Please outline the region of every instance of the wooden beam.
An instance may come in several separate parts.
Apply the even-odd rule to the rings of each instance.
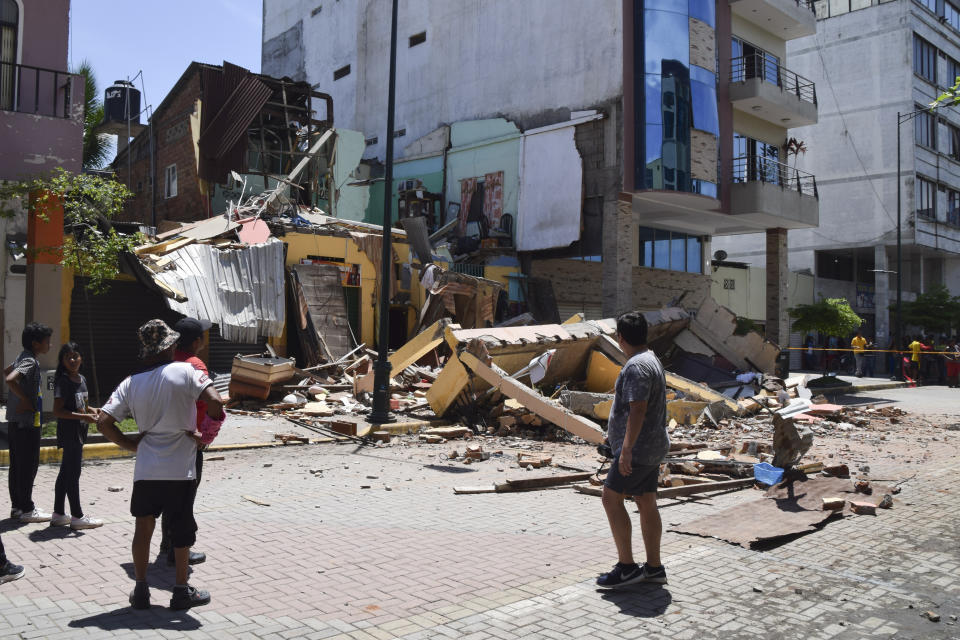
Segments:
[[[431,408],[438,417],[444,415],[453,404],[469,382],[469,376],[462,364],[456,357],[451,357],[447,362],[437,378],[432,384],[426,395],[427,400]]]
[[[756,481],[753,477],[749,478],[690,485],[657,489],[657,499],[675,498],[698,494],[702,493],[743,489],[754,485]],[[577,485],[573,488],[583,494],[599,496],[602,494],[602,488],[589,486]]]
[[[408,367],[412,365],[429,352],[439,346],[444,340],[446,328],[451,324],[450,319],[444,318],[434,323],[405,344],[388,357],[391,365],[391,375],[395,376]],[[370,373],[357,379],[355,394],[365,391],[373,393],[374,374]]]
[[[498,492],[503,492],[518,491],[557,486],[586,480],[593,476],[594,472],[581,472],[569,474],[526,478],[507,479],[505,483],[498,483],[496,486]]]
[[[545,398],[533,389],[503,373],[495,370],[481,361],[471,353],[465,351],[458,356],[463,364],[503,394],[520,402],[526,408],[542,418],[591,443],[598,444],[604,440],[605,436],[598,424],[574,414]],[[436,411],[433,401],[430,406]],[[442,374],[434,387],[444,375]]]

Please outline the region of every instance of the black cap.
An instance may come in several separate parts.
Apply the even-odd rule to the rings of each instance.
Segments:
[[[189,317],[185,317],[175,323],[174,328],[180,335],[179,343],[185,346],[189,345],[202,336],[204,332],[211,328],[212,323],[206,320],[200,320]]]

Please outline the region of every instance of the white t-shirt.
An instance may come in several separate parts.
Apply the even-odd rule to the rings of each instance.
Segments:
[[[136,421],[140,433],[144,434],[138,446],[135,465],[134,480],[192,480],[196,478],[195,466],[197,446],[189,434],[196,430],[196,402],[201,394],[212,382],[206,374],[183,362],[171,362],[128,377],[122,381],[102,409],[118,421],[131,417]]]

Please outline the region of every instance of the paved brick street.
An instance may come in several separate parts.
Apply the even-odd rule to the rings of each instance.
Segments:
[[[612,565],[614,554],[599,499],[563,490],[488,495],[453,495],[453,485],[482,484],[523,473],[506,457],[468,466],[446,462],[441,454],[452,445],[400,445],[373,449],[331,444],[239,451],[208,461],[198,503],[199,549],[208,553],[209,561],[196,567],[192,582],[211,591],[212,604],[183,614],[167,610],[173,572],[161,562],[151,566],[152,611],[131,612],[126,599],[132,585],[129,549],[134,524],[128,514],[132,460],[87,464],[80,484],[90,514],[107,519],[104,528],[83,533],[4,521],[0,525],[11,558],[29,567],[25,579],[0,586],[0,637],[127,637],[442,638],[711,637],[830,638],[960,638],[953,616],[960,614],[960,552],[958,548],[958,433],[933,426],[909,460],[870,454],[873,477],[906,481],[893,509],[876,516],[853,516],[765,552],[746,550],[717,540],[666,533],[663,544],[671,583],[603,594],[593,587],[594,576]],[[700,500],[661,501],[665,528],[758,496],[748,490]],[[50,508],[56,467],[42,466],[35,495],[41,507]],[[930,609],[941,615],[940,623],[920,617]],[[594,460],[583,446],[583,465]]]

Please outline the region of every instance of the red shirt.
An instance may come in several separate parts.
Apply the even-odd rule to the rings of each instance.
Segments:
[[[208,369],[202,360],[194,354],[177,349],[175,352],[174,361],[185,362],[192,365],[196,370],[200,371],[209,376]],[[196,405],[197,411],[196,422],[198,429],[206,412],[206,402],[202,400],[197,400]]]

